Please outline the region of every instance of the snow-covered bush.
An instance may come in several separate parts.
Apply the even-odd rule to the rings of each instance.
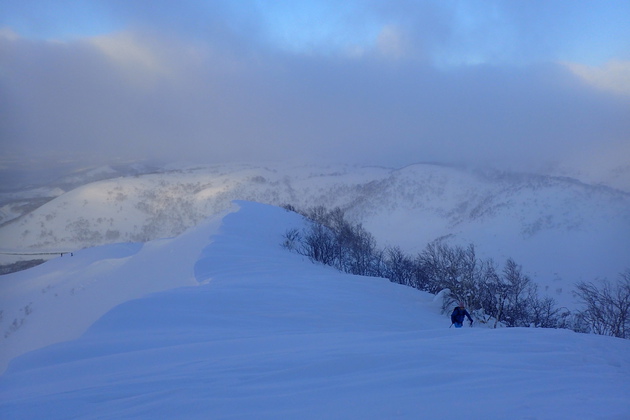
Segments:
[[[607,280],[602,281],[599,286],[593,283],[580,282],[576,286],[576,295],[585,304],[585,309],[578,312],[578,318],[590,331],[597,334],[606,335],[622,338],[630,339],[630,268],[620,275],[619,280],[614,284]]]

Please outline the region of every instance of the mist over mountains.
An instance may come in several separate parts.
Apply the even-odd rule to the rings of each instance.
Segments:
[[[571,288],[577,282],[606,278],[613,279],[630,264],[630,194],[609,187],[589,185],[571,178],[488,170],[477,170],[433,164],[419,164],[397,169],[335,165],[279,166],[221,164],[200,166],[193,165],[104,167],[61,178],[55,182],[29,190],[7,192],[2,195],[0,238],[3,264],[36,257],[27,255],[5,255],[67,252],[103,244],[123,242],[142,242],[174,236],[229,208],[233,200],[246,200],[275,205],[290,205],[303,209],[318,206],[342,208],[350,220],[360,223],[374,235],[380,246],[399,246],[411,255],[421,251],[428,243],[438,240],[460,245],[475,244],[481,256],[494,258],[499,264],[512,257],[541,287],[541,291],[552,296],[562,305],[574,306]]]

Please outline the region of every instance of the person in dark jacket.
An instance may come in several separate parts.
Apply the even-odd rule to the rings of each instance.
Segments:
[[[460,302],[458,307],[455,308],[451,315],[452,326],[453,324],[457,328],[461,328],[463,325],[464,319],[466,316],[469,320],[470,327],[471,325],[472,327],[473,321],[470,315],[466,309],[464,303]]]

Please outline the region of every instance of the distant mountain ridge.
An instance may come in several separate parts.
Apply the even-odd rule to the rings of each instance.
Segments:
[[[573,298],[567,292],[576,281],[607,277],[612,279],[630,265],[630,194],[609,187],[588,185],[569,178],[494,171],[484,171],[432,164],[417,164],[398,169],[333,165],[285,166],[224,165],[170,167],[147,174],[136,174],[88,183],[58,196],[40,207],[0,227],[0,242],[4,250],[39,251],[70,250],[117,242],[142,242],[176,235],[229,208],[233,200],[246,200],[275,205],[290,204],[298,208],[318,206],[343,208],[350,220],[362,223],[375,237],[381,246],[399,246],[410,254],[420,253],[429,242],[443,240],[462,245],[474,243],[482,256],[495,258],[501,264],[511,256],[550,294],[564,304],[570,304]],[[105,173],[97,170],[91,176]]]

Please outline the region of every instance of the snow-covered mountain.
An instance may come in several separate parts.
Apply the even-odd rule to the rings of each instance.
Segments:
[[[541,419],[574,418],[624,419],[630,417],[630,380],[630,341],[567,331],[520,328],[494,330],[482,328],[449,329],[449,317],[440,313],[440,303],[431,295],[381,279],[346,275],[287,251],[279,245],[285,230],[303,225],[300,216],[280,208],[246,202],[174,238],[139,244],[119,244],[87,249],[22,272],[5,275],[0,285],[0,305],[17,304],[24,308],[19,326],[3,338],[1,349],[20,353],[52,343],[58,343],[17,357],[0,379],[0,417],[9,419],[168,418],[344,419],[427,418]],[[2,323],[4,333],[14,313],[5,312]]]
[[[0,242],[5,253],[65,252],[102,244],[122,242],[142,242],[176,235],[212,216],[228,209],[232,200],[247,200],[276,205],[290,204],[298,208],[340,206],[353,221],[360,222],[375,236],[381,246],[396,245],[413,255],[423,250],[427,243],[440,239],[463,245],[474,243],[480,256],[494,258],[499,265],[511,256],[541,286],[541,290],[555,298],[561,306],[574,306],[571,290],[575,282],[615,277],[630,266],[630,194],[607,187],[588,185],[569,178],[473,170],[439,165],[419,164],[396,170],[376,167],[318,166],[272,166],[228,165],[173,167],[146,174],[139,174],[92,182],[64,193],[0,228]],[[4,263],[30,256],[2,255]]]
[[[69,170],[69,168],[65,168],[69,173],[59,176],[59,171],[63,173],[64,168],[44,168],[40,172],[35,169],[39,163],[34,163],[27,169],[20,170],[0,167],[0,219],[0,227],[14,219],[29,213],[47,202],[61,195],[78,187],[89,183],[107,179],[151,173],[158,171],[158,167],[153,164],[145,163],[136,163],[112,166],[108,165],[91,168]]]

